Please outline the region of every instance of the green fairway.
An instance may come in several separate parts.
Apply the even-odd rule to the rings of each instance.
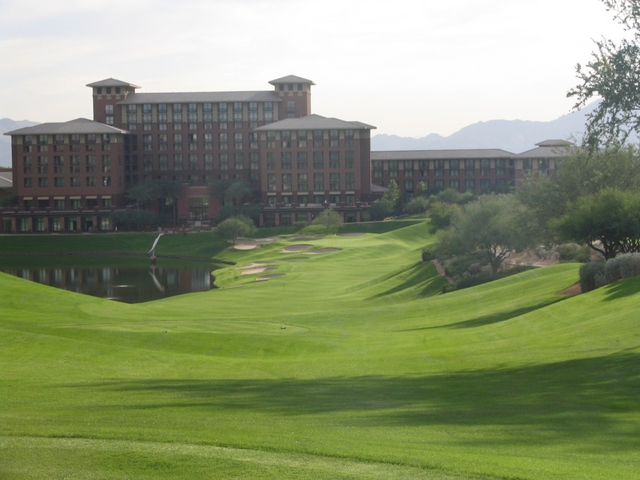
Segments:
[[[163,236],[157,254],[212,258],[235,263],[216,270],[217,289],[132,306],[65,292],[0,273],[0,478],[155,479],[193,478],[322,479],[636,479],[640,468],[640,325],[638,314],[640,279],[633,279],[573,297],[557,294],[577,281],[579,264],[566,264],[532,270],[485,285],[440,295],[445,282],[430,263],[419,263],[421,247],[433,241],[426,224],[410,221],[346,225],[340,234],[297,239],[295,229],[260,231],[261,238],[286,232],[287,236],[252,250],[238,251],[209,233]],[[2,252],[147,252],[155,234],[86,236],[0,237]],[[301,233],[319,233],[313,227]]]

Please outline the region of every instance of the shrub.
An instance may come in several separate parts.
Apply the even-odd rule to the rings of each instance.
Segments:
[[[464,289],[490,282],[527,271],[537,267],[527,265],[518,265],[511,268],[494,274],[491,270],[483,270],[476,274],[471,275],[467,273],[463,275],[452,285],[448,286],[447,291],[451,291]],[[444,289],[442,293],[446,293]]]
[[[421,257],[423,262],[428,262],[433,260],[436,259],[436,252],[434,246],[429,246],[431,247],[426,247],[422,249]]]
[[[616,281],[629,278],[640,275],[640,254],[635,253],[618,255],[614,258],[607,261],[604,270],[604,279],[606,283],[612,283]]]
[[[565,244],[557,246],[556,250],[559,255],[561,262],[573,262],[586,263],[590,261],[592,249],[585,245],[584,246],[580,246],[576,244]]]
[[[424,213],[427,209],[429,205],[429,201],[424,197],[416,197],[407,204],[405,208],[405,213],[410,214],[417,214]]]
[[[369,212],[370,216],[372,220],[383,220],[387,217],[393,215],[395,206],[391,200],[384,199],[380,199],[371,205]]]
[[[582,293],[586,293],[599,287],[602,283],[604,278],[605,262],[590,262],[592,263],[587,263],[581,266],[579,273],[580,283]]]

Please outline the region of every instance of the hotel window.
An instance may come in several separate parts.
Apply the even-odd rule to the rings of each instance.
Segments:
[[[263,108],[265,112],[269,112],[273,111],[273,102],[264,102],[264,106]]]
[[[457,180],[451,180],[450,183],[450,188],[455,190],[459,189],[459,180],[455,179]]]
[[[70,185],[73,187],[80,187],[81,185],[80,177],[75,176],[71,176],[73,177],[70,177]]]
[[[449,161],[449,166],[450,170],[456,170],[460,168],[460,160],[456,159]]]
[[[306,151],[301,151],[297,152],[297,169],[299,170],[303,170],[308,168],[308,155]]]
[[[143,104],[142,108],[142,112],[145,113],[149,114],[152,112],[152,108],[151,104]]]
[[[158,116],[158,123],[161,124],[166,124],[167,122],[167,114],[165,113],[159,113]],[[160,126],[159,128],[161,128]]]
[[[195,103],[188,103],[187,110],[188,112],[192,113],[197,112],[197,104]]]
[[[244,154],[242,153],[235,153],[234,156],[234,167],[236,170],[243,169],[244,167]]]
[[[258,110],[258,103],[256,102],[249,102],[248,110],[251,112],[257,112]]]
[[[471,190],[471,191],[475,189],[475,181],[472,179],[466,179],[465,182],[465,190]]]
[[[251,152],[249,155],[250,165],[250,169],[253,170],[258,170],[259,168],[259,156],[257,152]]]
[[[158,162],[159,170],[163,171],[167,171],[168,169],[168,156],[165,154],[161,154],[163,155],[158,155]]]
[[[41,157],[38,157],[38,173],[41,174],[47,174],[48,172],[48,158],[43,156],[39,156]]]
[[[157,105],[157,109],[158,113],[166,113],[168,112],[167,105],[168,104],[162,103],[161,103]]]
[[[203,113],[203,122],[213,122],[213,114],[210,112],[207,112]]]
[[[208,153],[204,155],[204,169],[207,170],[213,170],[213,154]]]
[[[180,112],[176,112],[174,111],[172,115],[172,120],[174,124],[175,124],[181,124],[182,120],[182,113]],[[175,125],[174,126],[174,128],[178,128]]]
[[[48,178],[46,177],[39,177],[38,180],[38,186],[41,187],[47,187],[48,185]]]
[[[182,143],[183,139],[182,134],[177,133],[179,134],[173,134],[173,144],[174,142],[173,149],[176,150],[182,150]]]
[[[81,199],[72,199],[71,202],[71,208],[74,209],[78,209],[82,208],[82,204]]]
[[[152,121],[152,115],[149,113],[144,113],[142,119],[143,117],[143,123],[146,124],[150,124]]]
[[[23,157],[23,173],[26,174],[31,174],[32,172],[32,157]]]
[[[292,191],[292,174],[288,173],[284,173],[286,174],[282,174],[282,191],[288,192]]]
[[[54,156],[54,163],[53,161],[54,167],[54,173],[59,174],[65,173],[64,172],[64,157],[60,156]]]
[[[242,112],[243,108],[243,104],[240,102],[234,102],[233,105],[233,111],[236,112]]]
[[[97,170],[97,157],[95,156],[86,156],[85,164],[86,168],[86,173],[95,173]]]
[[[26,178],[24,178],[24,182],[23,183],[25,188],[31,188],[33,184],[33,182],[32,178],[28,177]]]
[[[282,152],[281,157],[281,169],[286,170],[291,170],[292,168],[292,157],[291,152]]]
[[[355,188],[355,173],[353,172],[346,172],[345,175],[345,189],[348,190],[354,190]]]
[[[489,190],[491,186],[490,181],[490,179],[481,179],[481,184],[480,182],[481,189],[485,190]]]
[[[70,156],[70,173],[80,173],[80,156]]]
[[[287,112],[290,113],[294,113],[296,109],[296,106],[294,101],[287,101],[286,108]]]
[[[259,147],[259,142],[258,144],[259,137],[257,132],[250,132],[249,135],[249,148],[253,150],[257,150]]]
[[[112,204],[112,199],[110,198],[103,198],[103,207],[106,208],[111,208]]]
[[[226,103],[219,103],[218,106],[218,112],[227,112],[228,110],[228,104]]]
[[[340,167],[340,152],[338,151],[331,151],[330,153],[329,151],[330,159],[330,168],[333,169],[339,169]]]
[[[267,174],[268,191],[275,191],[277,190],[276,181],[276,175],[274,174]]]
[[[272,122],[273,120],[273,113],[270,109],[268,112],[265,108],[264,115],[264,121],[267,122]],[[270,102],[265,102],[268,103],[272,103]]]
[[[373,170],[382,170],[383,168],[383,162],[381,161],[373,161],[372,164]]]
[[[465,160],[465,175],[468,176],[473,176],[474,174],[475,165],[475,161],[471,159],[467,159],[469,160]]]
[[[183,108],[182,104],[178,103],[172,105],[172,111],[173,113],[177,113],[182,112]]]
[[[218,114],[218,121],[221,122],[227,122],[228,120],[228,115],[226,111],[224,112],[219,111]]]
[[[223,170],[228,170],[229,166],[228,165],[228,154],[224,153],[222,153],[219,158],[220,164],[220,169]]]
[[[113,105],[107,104],[109,105],[105,105],[105,114],[108,115],[113,115],[114,111],[114,105]]]
[[[153,169],[153,159],[152,155],[148,155],[146,154],[144,155],[143,156],[143,170],[146,171],[152,171]]]
[[[338,172],[331,172],[330,175],[330,187],[329,185],[330,190],[340,190],[340,173]]]
[[[298,191],[308,191],[308,174],[306,173],[298,173]]]
[[[323,169],[324,167],[324,155],[322,151],[317,151],[313,152],[313,168],[316,169]]]
[[[198,137],[197,133],[189,133],[187,137],[190,151],[191,150],[197,150],[198,141]]]
[[[413,180],[405,180],[404,183],[404,191],[407,192],[412,192],[414,189],[414,184]]]
[[[55,210],[64,210],[65,208],[65,200],[63,199],[58,199],[54,200],[54,206]]]
[[[502,168],[502,169],[506,168],[506,159],[496,159],[496,168]]]
[[[339,147],[339,131],[337,130],[329,130],[330,147],[335,148]]]
[[[242,132],[238,132],[234,133],[234,148],[237,150],[241,150],[243,147],[243,136]]]
[[[314,203],[319,204],[320,204],[324,203],[325,199],[325,198],[324,194],[318,194],[313,196],[314,200]]]
[[[314,189],[315,191],[319,191],[324,190],[324,174],[322,173],[314,173]]]
[[[450,171],[450,175],[451,177],[455,177],[459,176],[460,169],[451,169]]]
[[[202,106],[202,111],[206,113],[210,113],[213,111],[212,104],[213,103],[203,103]]]
[[[87,177],[86,178],[86,185],[92,187],[97,185],[97,178],[94,176],[89,176]]]
[[[174,170],[178,171],[183,170],[183,158],[182,154],[174,154]]]
[[[405,176],[409,176],[413,174],[411,173],[409,173],[413,171],[413,163],[415,163],[411,160],[406,160],[404,161],[403,162],[403,168],[405,171]]]
[[[324,135],[322,130],[314,130],[313,133],[313,144],[314,148],[322,148],[323,144],[323,135]]]
[[[239,112],[234,111],[233,116],[234,123],[235,122],[242,122],[243,120],[243,112],[241,111],[237,111]],[[242,125],[237,125],[239,126],[235,126],[235,128],[242,128]]]
[[[545,170],[549,168],[549,160],[547,159],[539,159],[538,162],[538,168],[541,170]]]
[[[193,113],[188,113],[188,122],[190,122],[192,124],[197,124],[195,123],[199,120],[197,118],[197,113],[195,113],[191,112]],[[190,126],[189,129],[193,129],[197,128],[197,125],[194,126],[194,128],[191,128],[191,124]]]
[[[101,137],[101,143],[104,144],[110,144],[111,142],[111,138],[110,134],[102,134]]]
[[[127,123],[131,126],[137,124],[137,115],[135,114],[128,114],[127,117]]]
[[[275,157],[275,153],[273,152],[267,152],[267,170],[275,170],[276,166]]]
[[[59,144],[57,145],[64,144],[64,135],[60,134],[56,134],[55,136],[54,134],[54,144]]]
[[[111,176],[103,176],[102,179],[102,185],[105,186],[111,186]]]

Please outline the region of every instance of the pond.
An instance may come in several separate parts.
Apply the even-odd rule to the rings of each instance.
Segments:
[[[216,288],[212,273],[216,267],[207,263],[179,265],[175,260],[164,266],[159,259],[157,266],[150,266],[148,260],[144,263],[140,261],[126,263],[121,265],[95,264],[86,265],[81,257],[76,257],[78,266],[64,265],[69,261],[56,265],[46,261],[49,265],[35,266],[4,266],[0,263],[0,271],[28,280],[55,287],[80,293],[127,303],[141,303],[187,293],[206,291]]]

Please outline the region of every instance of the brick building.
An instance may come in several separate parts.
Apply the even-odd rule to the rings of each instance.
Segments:
[[[138,93],[139,86],[111,78],[88,84],[92,92],[93,120],[78,119],[62,123],[47,123],[6,133],[12,137],[13,190],[18,199],[17,206],[0,209],[0,230],[6,232],[28,232],[112,230],[111,213],[135,206],[127,196],[128,189],[147,179],[167,179],[181,182],[185,191],[173,208],[179,225],[209,223],[220,207],[219,201],[210,195],[208,185],[215,180],[246,180],[260,199],[260,225],[284,225],[311,220],[325,208],[335,208],[347,222],[366,220],[369,206],[394,179],[402,192],[411,195],[420,181],[429,188],[483,191],[512,189],[534,171],[552,175],[557,159],[565,155],[568,142],[554,140],[540,143],[536,149],[518,155],[498,149],[400,151],[371,152],[371,125],[319,116],[311,113],[311,80],[291,75],[270,81],[272,89],[263,91]],[[151,202],[150,207],[162,211],[158,202]]]

